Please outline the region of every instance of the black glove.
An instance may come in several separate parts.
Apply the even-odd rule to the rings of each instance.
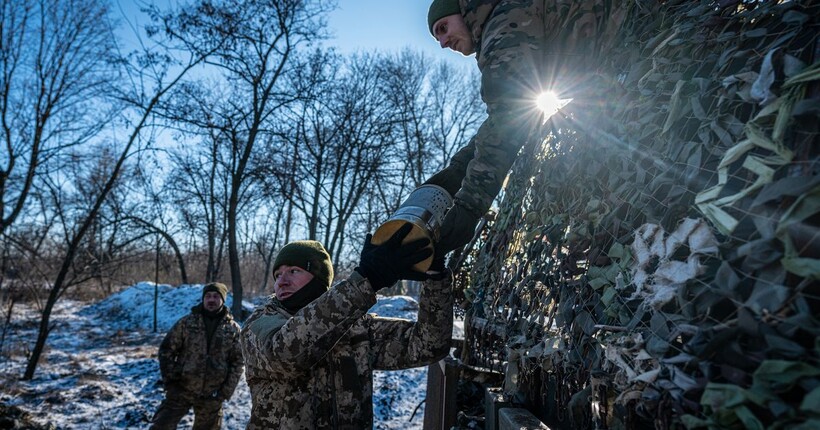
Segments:
[[[220,390],[214,390],[214,391],[203,396],[204,399],[211,400],[221,400]]]
[[[435,253],[436,257],[443,257],[449,252],[462,247],[470,242],[474,235],[477,226],[483,214],[475,212],[464,205],[461,200],[457,199],[454,204],[447,212],[444,217],[440,231],[440,239],[435,246]]]
[[[445,263],[445,257],[441,256],[436,256],[432,262],[428,270],[430,272],[442,272],[446,270]]]
[[[431,256],[433,252],[428,246],[431,242],[426,238],[417,239],[402,246],[402,241],[412,229],[412,224],[406,223],[395,232],[387,241],[380,245],[375,245],[371,243],[372,234],[367,235],[361,254],[359,266],[355,270],[369,280],[374,292],[393,285],[400,279],[419,280],[426,280],[429,275],[413,270],[413,266]]]
[[[446,268],[445,263],[445,257],[436,257],[433,261],[430,267],[427,272],[428,278],[430,280],[436,281],[440,281],[444,279],[449,276],[449,269]]]
[[[164,378],[157,381],[157,385],[162,387],[163,390],[167,393],[170,391],[180,391],[181,389],[180,385],[178,380],[169,380]]]

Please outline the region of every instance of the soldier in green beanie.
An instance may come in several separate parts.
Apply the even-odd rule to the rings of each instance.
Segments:
[[[228,287],[221,283],[209,283],[202,288],[202,301],[191,309],[191,313],[180,319],[168,332],[160,345],[158,355],[162,380],[165,391],[165,397],[152,419],[151,429],[175,429],[182,418],[193,408],[195,417],[194,429],[217,429],[221,427],[223,402],[231,397],[242,374],[244,363],[239,342],[240,329],[225,305]]]
[[[537,106],[538,97],[550,89],[564,93],[562,98],[575,97],[576,104],[596,98],[597,89],[589,78],[600,69],[596,58],[607,50],[621,24],[624,14],[617,10],[627,8],[630,2],[614,2],[610,0],[433,0],[428,12],[428,28],[442,48],[448,48],[466,56],[475,54],[481,76],[481,95],[487,107],[488,116],[472,139],[452,157],[448,166],[424,182],[440,186],[453,196],[454,204],[446,214],[440,229],[440,240],[434,245],[437,259],[469,242],[481,217],[488,211],[519,151],[528,142],[541,140],[546,136],[543,128],[544,116]]]
[[[273,265],[275,282],[273,287],[277,298],[285,308],[294,313],[318,297],[330,288],[333,278],[333,268],[329,254],[319,242],[305,240],[292,242],[283,247],[278,254]],[[311,279],[303,286],[297,288],[298,282],[287,282],[288,277],[300,275],[306,278],[309,274]]]
[[[448,354],[453,322],[451,275],[443,269],[443,261],[436,263],[436,272],[419,273],[412,269],[414,265],[430,256],[429,239],[422,239],[402,244],[412,225],[406,224],[382,245],[372,245],[368,234],[362,250],[359,265],[351,275],[331,286],[334,271],[330,257],[321,244],[315,241],[300,241],[289,243],[280,250],[273,265],[274,295],[247,319],[242,330],[241,341],[246,364],[246,377],[252,396],[251,418],[246,429],[269,429],[372,428],[372,370],[394,370],[425,365],[439,360]],[[401,279],[425,280],[420,297],[417,322],[393,318],[379,318],[366,312],[376,303],[376,292],[392,285]]]

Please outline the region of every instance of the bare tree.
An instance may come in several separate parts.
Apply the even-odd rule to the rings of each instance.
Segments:
[[[122,221],[128,199],[126,187],[129,175],[125,174],[118,177],[90,225],[85,237],[80,243],[72,272],[74,277],[82,276],[81,282],[88,278],[95,280],[100,287],[110,292],[110,281],[125,261],[128,247],[132,242],[132,234],[126,231],[127,226]],[[70,185],[59,189],[60,194],[73,196],[75,201],[67,205],[69,210],[74,209],[74,214],[67,219],[63,219],[63,231],[70,231],[77,219],[81,218],[84,211],[93,204],[93,198],[101,192],[114,167],[118,155],[113,144],[109,142],[90,144],[88,149],[78,148],[69,155],[72,161],[65,163]],[[75,283],[66,281],[64,290]]]
[[[114,77],[111,72],[112,31],[106,18],[107,5],[99,0],[64,0],[58,1],[0,0],[0,132],[5,150],[0,157],[0,232],[5,232],[17,219],[24,207],[35,180],[46,160],[93,137],[110,119],[111,113],[102,97],[104,89]]]
[[[146,238],[155,234],[132,219],[139,210],[140,198],[135,198],[132,194],[135,188],[134,160],[121,166],[121,172],[108,193],[107,197],[92,220],[84,237],[79,243],[71,271],[64,281],[61,294],[76,284],[84,284],[83,292],[94,294],[93,283],[99,287],[96,291],[111,294],[113,286],[130,281],[122,278],[129,266],[136,264],[143,257]],[[35,195],[43,195],[47,200],[40,210],[41,215],[54,214],[55,221],[45,234],[51,240],[58,235],[62,238],[50,247],[65,253],[65,244],[70,242],[72,233],[103,189],[115,167],[118,155],[118,145],[112,141],[102,141],[77,148],[54,162],[64,166],[59,175],[44,176],[35,190]],[[50,279],[57,275],[54,271],[41,279]]]
[[[448,66],[431,67],[420,54],[407,51],[395,56],[359,54],[343,58],[330,52],[316,51],[302,65],[302,81],[311,83],[302,93],[304,98],[291,105],[280,123],[285,124],[274,143],[262,154],[269,159],[282,158],[282,163],[272,164],[268,176],[275,183],[268,183],[268,190],[276,190],[289,200],[286,209],[294,208],[304,223],[307,238],[322,240],[336,261],[345,253],[346,240],[358,238],[393,211],[407,190],[419,185],[428,175],[441,168],[456,148],[464,143],[483,115],[476,85],[476,74],[464,77]]]
[[[139,217],[131,215],[125,217],[125,221],[130,221],[140,226],[150,233],[154,233],[161,237],[172,249],[174,255],[177,260],[177,264],[180,272],[180,280],[181,284],[188,284],[189,282],[184,258],[179,246],[171,233],[165,228],[152,223]]]
[[[328,202],[324,216],[326,225],[325,240],[336,259],[340,259],[349,223],[359,210],[360,203],[377,182],[383,181],[391,172],[387,171],[390,150],[393,145],[392,132],[391,108],[380,85],[383,75],[380,65],[383,60],[381,56],[360,55],[351,57],[347,63],[347,73],[338,86],[336,98],[330,110],[333,114],[334,121],[340,132],[336,139],[334,164],[330,170],[332,179],[327,187]]]
[[[432,161],[428,166],[427,175],[443,168],[458,149],[465,145],[486,117],[485,106],[481,99],[480,90],[480,77],[475,69],[465,72],[442,62],[435,66],[428,77],[429,86],[426,97],[431,108],[426,119],[429,126],[432,151]]]
[[[264,263],[262,273],[262,278],[258,290],[261,291],[266,287],[271,274],[272,266],[277,249],[287,242],[287,239],[282,240],[283,229],[288,227],[286,222],[282,222],[282,217],[286,210],[287,204],[281,204],[276,206],[275,212],[269,212],[269,217],[264,219],[269,222],[264,223],[253,242],[254,249]]]
[[[300,96],[293,88],[281,85],[292,63],[291,59],[299,47],[321,37],[324,29],[324,14],[333,6],[332,2],[297,0],[227,1],[200,2],[176,21],[174,37],[191,44],[213,38],[215,34],[226,37],[230,42],[208,63],[221,70],[226,81],[232,88],[232,96],[220,109],[218,120],[214,125],[225,140],[232,157],[228,166],[230,181],[227,213],[228,239],[228,253],[234,299],[233,312],[241,317],[243,292],[238,237],[238,216],[242,198],[246,195],[248,183],[254,176],[249,173],[249,162],[255,146],[263,139],[268,122],[279,109]],[[231,32],[222,34],[225,29]]]
[[[360,201],[383,171],[390,144],[390,117],[384,95],[380,91],[379,55],[357,55],[344,59],[330,52],[315,52],[303,68],[310,79],[310,88],[305,90],[305,97],[290,108],[286,123],[290,125],[282,134],[284,151],[279,152],[286,161],[270,176],[278,181],[276,185],[305,222],[307,238],[320,240],[337,261],[344,247],[348,223],[359,209]]]
[[[192,138],[198,144],[186,145],[172,152],[170,161],[173,168],[164,187],[164,194],[169,195],[188,229],[204,236],[207,250],[205,282],[215,281],[219,277],[227,238],[227,215],[230,178],[223,155],[231,153],[219,148],[229,143],[218,128],[213,125],[212,114],[215,105],[204,101],[208,99],[201,92],[197,98],[188,98],[189,91],[182,92],[188,100],[198,100],[197,105],[178,110],[189,113],[183,121],[194,126],[194,132]],[[199,118],[194,122],[194,114]],[[174,104],[175,109],[180,107]]]
[[[52,231],[59,222],[58,213],[51,208],[51,199],[42,186],[34,187],[29,197],[29,201],[15,225],[3,237],[4,250],[8,255],[8,282],[5,288],[15,290],[25,299],[33,300],[38,309],[42,309],[41,293],[46,279],[52,279],[55,272],[52,268],[57,265],[60,245]]]
[[[423,55],[406,49],[399,54],[384,59],[382,63],[383,77],[381,84],[385,95],[393,110],[394,132],[395,143],[401,166],[398,184],[400,196],[405,187],[416,187],[424,181],[426,175],[425,162],[431,158],[431,136],[433,132],[431,125],[433,104],[425,91],[428,77],[430,73],[430,63]]]
[[[141,55],[132,57],[135,63],[133,68],[126,68],[122,71],[132,73],[129,77],[135,84],[130,91],[117,93],[120,100],[130,106],[124,117],[128,126],[127,136],[107,177],[86,211],[76,218],[73,228],[66,228],[66,249],[55,280],[51,287],[43,310],[36,341],[27,365],[23,378],[27,380],[33,378],[51,328],[49,323],[51,312],[58,299],[64,291],[78,253],[85,236],[97,218],[101,208],[118,180],[127,159],[140,149],[142,132],[148,125],[158,103],[187,73],[222,45],[221,41],[212,39],[206,43],[184,46],[188,52],[186,59],[178,60],[174,56],[180,52],[172,52],[173,47],[168,45],[157,47]],[[150,31],[155,36],[159,36],[159,26]],[[99,18],[107,23],[107,16],[104,12]],[[169,32],[168,21],[164,21],[167,34]],[[124,59],[119,64],[128,65]],[[113,92],[115,88],[108,88]]]
[[[156,260],[159,253],[160,239],[169,245],[176,259],[181,283],[185,285],[189,283],[184,254],[176,237],[180,233],[185,230],[192,230],[185,224],[179,222],[179,218],[175,216],[172,210],[173,204],[165,191],[168,182],[164,180],[162,173],[167,167],[167,160],[164,159],[165,151],[147,151],[135,161],[135,171],[134,180],[139,188],[137,192],[142,194],[142,198],[132,200],[138,201],[124,217],[124,221],[148,233],[156,236],[155,275],[158,279],[158,264]],[[171,172],[178,172],[175,165]]]
[[[305,78],[311,77],[310,85],[306,85],[301,99],[291,105],[285,114],[281,116],[281,121],[284,125],[279,134],[280,139],[269,141],[268,149],[264,153],[266,157],[279,159],[283,162],[270,164],[268,168],[272,173],[271,177],[278,181],[278,188],[291,206],[300,212],[305,222],[308,239],[318,239],[320,227],[320,207],[324,202],[322,195],[322,187],[325,179],[330,177],[330,164],[335,156],[332,147],[339,130],[333,123],[327,106],[336,96],[334,91],[338,77],[337,72],[341,66],[341,58],[333,52],[315,51],[304,63],[300,69],[309,71],[299,76],[305,84]]]
[[[394,189],[384,189],[383,197],[389,211],[395,210],[406,192],[420,185],[433,173],[443,168],[457,149],[464,145],[485,117],[484,106],[480,98],[478,76],[475,72],[466,72],[444,62],[432,64],[422,55],[409,50],[405,50],[383,61],[383,91],[389,102],[393,112],[394,150],[393,155],[398,171]]]

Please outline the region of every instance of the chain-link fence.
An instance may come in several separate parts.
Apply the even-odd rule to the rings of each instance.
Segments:
[[[601,98],[595,106],[568,110],[549,121],[547,139],[524,148],[510,175],[496,218],[489,223],[457,279],[467,306],[462,364],[504,372],[504,391],[550,425],[577,428],[820,428],[820,329],[817,318],[820,313],[820,178],[818,34],[820,7],[815,1],[719,1],[631,2],[617,48],[608,53],[605,64],[609,71],[599,81]]]

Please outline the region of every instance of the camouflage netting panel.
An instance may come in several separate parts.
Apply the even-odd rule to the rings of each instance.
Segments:
[[[577,428],[820,428],[820,348],[818,320],[820,313],[820,158],[820,69],[817,38],[820,8],[817,1],[719,1],[630,2],[618,48],[609,52],[599,77],[590,81],[600,87],[601,101],[577,100],[547,124],[547,139],[525,148],[512,171],[497,216],[468,260],[470,270],[459,278],[469,302],[467,344],[462,359],[467,365],[501,368],[505,374],[504,390],[549,424]]]

